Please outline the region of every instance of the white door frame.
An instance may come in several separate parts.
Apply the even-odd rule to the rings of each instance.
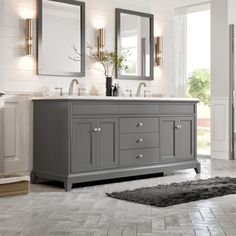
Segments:
[[[4,149],[3,151],[4,143],[4,132],[3,134],[4,126],[3,120],[4,118],[4,98],[2,97],[0,97],[0,173],[3,173],[4,171]]]

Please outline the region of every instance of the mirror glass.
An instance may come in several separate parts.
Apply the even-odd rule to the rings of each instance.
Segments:
[[[125,55],[126,59],[125,65],[127,69],[124,69],[117,72],[117,78],[150,80],[153,79],[153,62],[154,58],[153,47],[153,15],[149,14],[136,12],[122,9],[116,9],[116,46],[118,55]]]
[[[72,0],[40,0],[38,3],[39,14],[38,15],[38,74],[43,75],[73,76],[84,76],[85,55],[84,34],[85,23],[84,20],[84,3]]]

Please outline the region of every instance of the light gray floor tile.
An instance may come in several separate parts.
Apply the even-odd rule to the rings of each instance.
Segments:
[[[200,159],[202,167],[202,172],[198,175],[192,170],[177,171],[168,176],[156,178],[140,179],[123,182],[118,182],[94,186],[90,186],[78,188],[73,188],[71,192],[66,192],[61,188],[45,184],[32,185],[31,192],[29,195],[5,198],[0,198],[0,236],[45,236],[49,235],[84,236],[157,236],[161,235],[170,236],[200,236],[209,235],[220,236],[224,235],[229,236],[236,236],[236,195],[231,195],[198,201],[162,208],[148,206],[110,198],[105,195],[106,192],[111,192],[170,183],[175,182],[180,182],[188,180],[203,179],[218,176],[229,176],[236,177],[236,161],[228,161],[204,159]]]

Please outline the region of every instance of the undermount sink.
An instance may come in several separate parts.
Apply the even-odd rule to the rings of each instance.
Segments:
[[[30,100],[102,100],[106,101],[110,100],[123,101],[146,101],[194,101],[198,102],[198,99],[192,98],[186,98],[168,97],[128,97],[122,96],[118,97],[106,96],[71,96],[65,95],[63,96],[56,96],[38,97],[34,97]]]

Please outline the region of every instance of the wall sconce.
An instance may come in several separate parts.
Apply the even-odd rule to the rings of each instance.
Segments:
[[[161,66],[163,63],[162,55],[163,51],[163,37],[161,36],[159,36],[155,38],[155,62],[156,66]]]
[[[105,45],[105,29],[103,28],[99,29],[98,28],[97,45],[97,54],[100,59],[102,56],[103,49]]]
[[[32,55],[33,51],[33,32],[32,23],[32,19],[26,19],[26,33],[25,31],[26,35],[26,55]]]

